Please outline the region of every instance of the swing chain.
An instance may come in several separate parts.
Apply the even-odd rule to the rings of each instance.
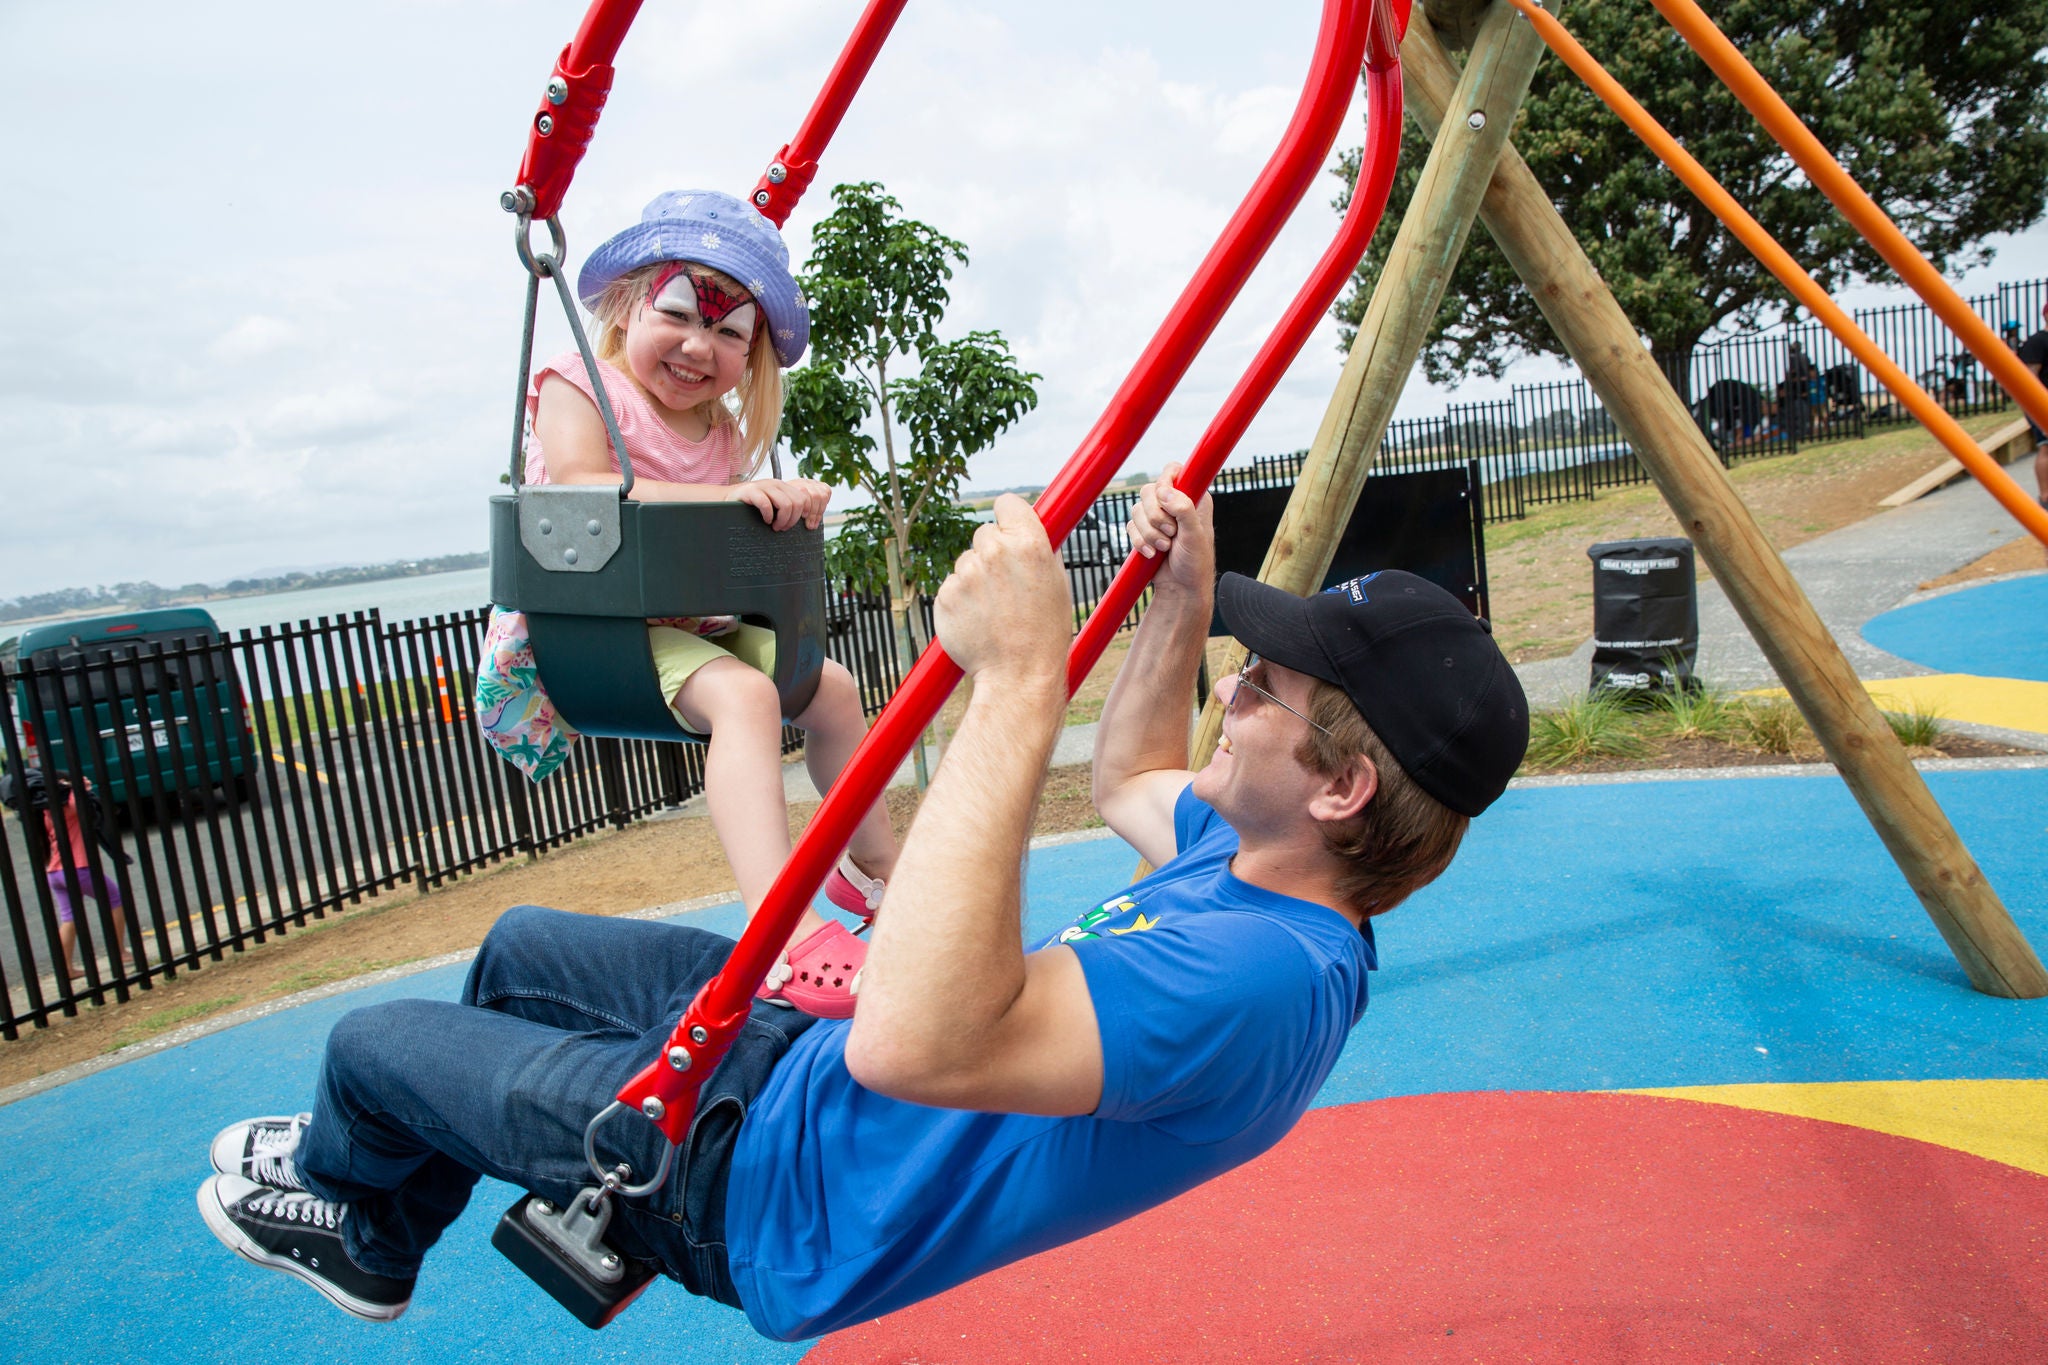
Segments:
[[[514,431],[510,481],[516,491],[522,482],[526,421],[526,397],[530,376],[539,280],[546,278],[554,282],[622,476],[619,499],[628,499],[635,482],[635,473],[565,273],[566,237],[558,216],[546,218],[553,250],[536,254],[531,247],[532,191],[523,184],[501,196],[501,205],[515,214],[515,247],[529,277],[521,349],[520,373]]]

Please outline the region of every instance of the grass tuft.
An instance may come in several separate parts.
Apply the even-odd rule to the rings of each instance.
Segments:
[[[1909,712],[1884,712],[1885,718],[1901,745],[1910,749],[1935,747],[1945,732],[1940,709],[1936,707],[1924,708],[1916,701]]]
[[[1682,688],[1657,696],[1649,723],[1655,733],[1680,741],[1705,740],[1725,740],[1739,732],[1741,721],[1738,707],[1722,689],[1701,686],[1696,689]]]
[[[1737,728],[1742,740],[1757,750],[1770,754],[1789,755],[1809,739],[1809,733],[1802,717],[1790,702],[1781,700],[1748,702],[1740,707]]]
[[[1636,720],[1624,698],[1614,694],[1599,695],[1581,694],[1556,710],[1537,712],[1531,717],[1530,740],[1525,763],[1531,769],[1551,768],[1591,758],[1644,756],[1649,748],[1638,732]]]

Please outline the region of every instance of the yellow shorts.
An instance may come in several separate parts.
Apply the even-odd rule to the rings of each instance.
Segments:
[[[663,699],[672,709],[675,697],[689,677],[706,663],[730,656],[772,677],[775,663],[775,632],[770,629],[741,621],[734,631],[710,638],[667,626],[649,626],[649,641]]]

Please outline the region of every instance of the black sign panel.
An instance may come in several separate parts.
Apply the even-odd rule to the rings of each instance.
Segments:
[[[1382,569],[1402,569],[1447,589],[1477,615],[1486,615],[1486,589],[1475,464],[1466,467],[1370,476],[1323,582],[1324,588]],[[1218,572],[1234,571],[1256,578],[1276,531],[1292,489],[1275,488],[1214,493]],[[1210,635],[1227,635],[1219,614],[1212,617]]]

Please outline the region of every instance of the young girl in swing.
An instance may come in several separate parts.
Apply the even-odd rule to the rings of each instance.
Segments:
[[[599,246],[582,267],[577,293],[596,321],[595,347],[605,391],[636,474],[631,496],[642,501],[741,501],[777,530],[819,525],[830,491],[815,480],[754,478],[776,443],[782,402],[781,369],[798,362],[807,344],[810,320],[779,233],[746,203],[716,191],[679,191],[657,196],[636,224]],[[704,783],[709,813],[751,915],[790,854],[780,752],[781,710],[772,677],[774,632],[723,615],[650,621],[650,642],[662,693],[686,730],[709,737]],[[565,761],[575,734],[540,691],[522,615],[498,609],[492,616],[479,671],[477,715],[490,743],[537,782]],[[536,369],[528,392],[524,476],[529,483],[618,484],[622,478],[581,355],[572,349]],[[822,1017],[850,1017],[866,948],[839,923],[806,912],[761,996]],[[821,792],[835,782],[867,728],[856,685],[844,666],[827,659],[813,703],[792,721],[806,732],[806,765]],[[831,902],[867,920],[873,917],[898,853],[885,808],[879,802],[862,821],[824,890]]]

